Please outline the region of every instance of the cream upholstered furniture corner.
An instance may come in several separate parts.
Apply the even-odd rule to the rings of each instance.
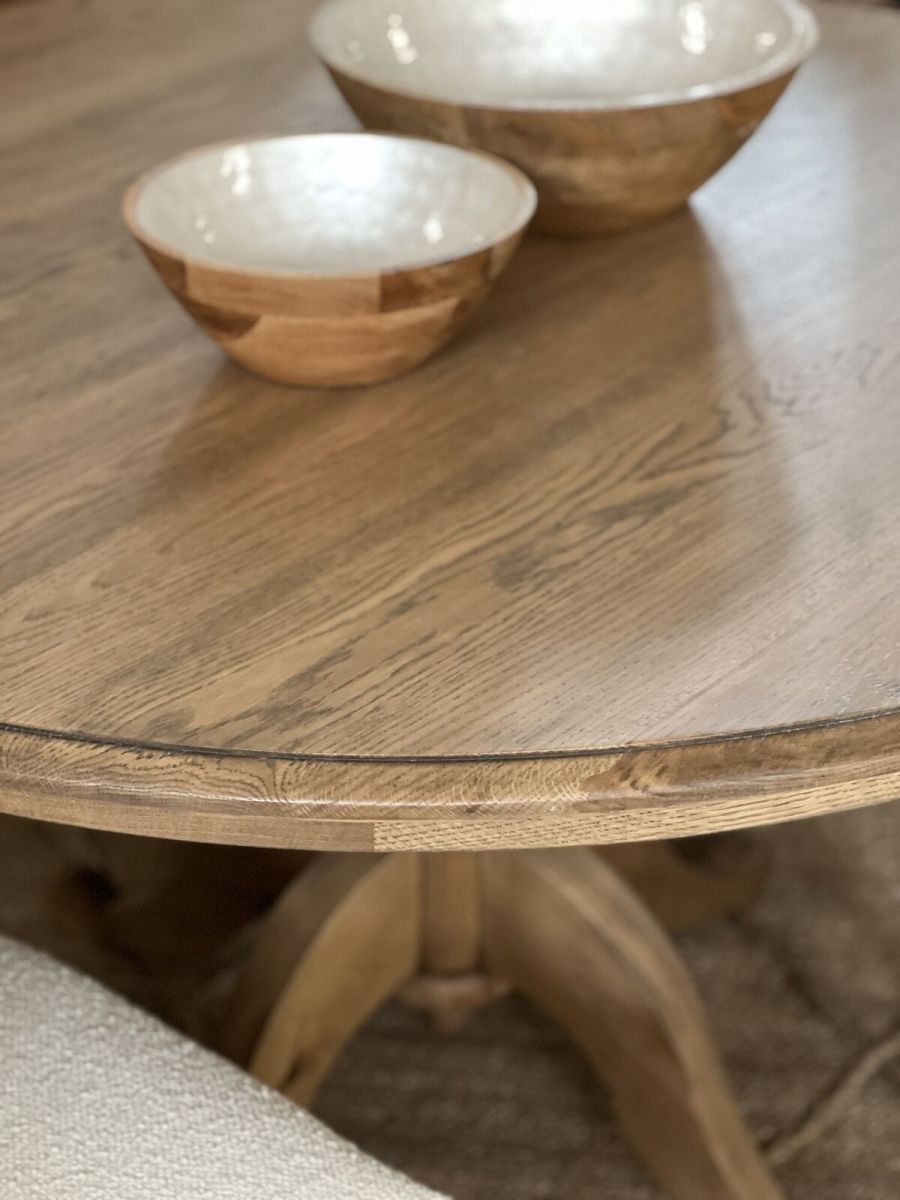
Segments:
[[[0,937],[0,1173],[4,1195],[20,1200],[267,1200],[441,1200],[438,1196],[368,1157],[287,1100],[254,1081],[239,1070],[83,976],[26,947]]]

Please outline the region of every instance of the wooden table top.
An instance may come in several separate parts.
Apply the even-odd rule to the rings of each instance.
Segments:
[[[257,133],[353,127],[353,119],[303,47],[309,5],[292,0],[158,0],[152,5],[35,0],[0,9],[3,311],[0,412],[0,805],[31,815],[186,836],[281,844],[509,844],[650,836],[781,818],[900,794],[900,238],[896,235],[900,180],[900,17],[838,6],[822,9],[823,45],[758,135],[681,216],[632,235],[591,242],[530,238],[464,336],[424,368],[393,384],[337,394],[271,386],[229,365],[165,294],[120,225],[119,194],[137,172],[193,144]]]

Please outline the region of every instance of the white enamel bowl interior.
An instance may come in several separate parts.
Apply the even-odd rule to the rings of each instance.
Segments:
[[[532,186],[518,170],[499,160],[446,145],[411,138],[362,133],[284,137],[201,149],[159,167],[140,181],[131,211],[135,231],[176,256],[234,269],[277,274],[348,275],[414,267],[456,258],[493,244],[519,230],[529,219],[536,203]]]
[[[737,90],[794,69],[811,52],[817,39],[817,24],[809,8],[795,0],[326,0],[313,17],[310,34],[319,57],[339,71],[382,89],[412,96],[496,107],[626,107],[687,100]]]

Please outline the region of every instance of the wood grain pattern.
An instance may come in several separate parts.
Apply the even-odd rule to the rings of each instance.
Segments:
[[[659,839],[776,823],[883,802],[900,796],[900,754],[896,713],[885,716],[756,736],[579,755],[460,760],[355,760],[190,752],[94,742],[0,727],[0,800],[6,812],[70,824],[194,840],[317,849],[374,850],[467,850]]]
[[[0,53],[8,102],[0,112],[0,142],[7,168],[0,213],[4,316],[12,316],[0,366],[0,806],[37,817],[188,838],[311,847],[461,849],[652,838],[791,819],[900,795],[900,526],[897,521],[899,251],[893,219],[900,155],[893,131],[900,97],[900,24],[895,13],[827,9],[823,45],[746,151],[672,220],[594,247],[538,238],[523,245],[479,321],[442,357],[377,392],[298,395],[229,368],[158,287],[118,223],[120,191],[143,166],[196,144],[261,132],[348,126],[349,117],[320,70],[296,65],[308,5],[269,0],[253,15],[237,0],[133,7],[48,0],[0,12]]]
[[[557,235],[590,235],[619,232],[659,219],[678,208],[736,153],[766,117],[794,75],[794,69],[768,82],[726,96],[643,108],[592,111],[488,108],[447,102],[383,90],[329,65],[329,69],[344,98],[367,128],[416,134],[472,149],[486,149],[520,166],[536,185],[540,199],[534,228]]]

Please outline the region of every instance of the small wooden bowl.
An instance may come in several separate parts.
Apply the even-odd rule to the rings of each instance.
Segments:
[[[760,124],[818,40],[816,19],[800,0],[504,0],[503,4],[466,0],[324,0],[309,26],[312,45],[364,125],[416,134],[489,151],[519,165],[536,183],[540,199],[535,227],[562,235],[618,231],[662,216],[681,205],[728,160]]]
[[[278,382],[323,387],[351,386],[384,380],[415,367],[448,340],[482,298],[510,258],[535,209],[534,187],[516,168],[491,156],[406,137],[360,133],[311,135],[266,139],[198,149],[153,169],[130,188],[124,199],[124,221],[167,287],[204,331],[245,367]]]

